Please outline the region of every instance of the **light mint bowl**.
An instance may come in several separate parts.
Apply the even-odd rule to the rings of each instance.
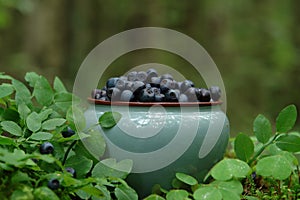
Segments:
[[[201,182],[205,176],[214,164],[223,158],[229,139],[229,123],[225,113],[221,110],[221,102],[201,102],[179,103],[171,103],[167,102],[161,103],[119,102],[111,102],[89,99],[90,107],[85,113],[88,123],[92,124],[104,113],[108,111],[115,111],[122,114],[122,118],[113,128],[107,129],[102,129],[103,135],[106,141],[107,145],[105,157],[115,158],[119,161],[123,159],[133,159],[133,165],[132,173],[126,179],[129,185],[133,187],[138,193],[141,198],[151,194],[152,188],[155,184],[159,184],[163,188],[170,190],[172,181],[175,177],[176,172],[182,172],[193,176]]]

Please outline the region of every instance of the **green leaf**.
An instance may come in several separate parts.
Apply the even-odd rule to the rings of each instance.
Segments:
[[[12,121],[2,121],[1,123],[2,129],[8,132],[13,135],[18,136],[22,136],[22,128],[16,123]]]
[[[285,133],[291,130],[293,127],[297,119],[297,109],[295,105],[290,105],[286,107],[285,107],[279,114],[276,120],[276,128],[277,132],[284,133]]]
[[[144,200],[166,200],[164,198],[156,194],[151,194],[151,195],[145,198]]]
[[[47,120],[42,123],[42,129],[47,130],[53,130],[57,127],[62,125],[67,121],[63,118],[55,118]]]
[[[95,158],[96,158],[98,161],[100,157],[102,157],[105,151],[106,145],[105,141],[102,135],[99,130],[99,129],[94,128],[90,128],[87,133],[90,137],[81,138],[81,140],[84,145],[87,150],[88,148],[89,154],[90,154]]]
[[[36,82],[34,86],[34,88],[33,95],[34,95],[36,99],[39,104],[44,106],[48,106],[53,102],[54,94],[50,85],[46,78],[42,76],[40,76],[40,77]]]
[[[0,79],[9,80],[13,80],[13,78],[11,76],[7,75],[3,72],[0,72]]]
[[[242,133],[240,133],[236,138],[234,142],[234,148],[237,158],[246,162],[250,159],[254,152],[254,145],[250,137]]]
[[[194,192],[193,196],[195,200],[222,200],[222,195],[220,191],[216,188],[211,186],[203,186],[205,187],[201,187]]]
[[[31,180],[31,179],[28,175],[27,173],[22,172],[18,170],[18,171],[15,172],[11,178],[11,182],[14,184],[21,182],[26,182]]]
[[[115,194],[118,200],[138,200],[138,196],[134,190],[132,188],[124,186],[125,185],[120,185],[116,187],[114,193],[115,191]]]
[[[24,103],[31,108],[32,106],[31,98],[31,94],[28,88],[21,82],[15,79],[12,80],[12,85],[13,85],[16,91],[15,98],[17,105]]]
[[[42,121],[46,120],[49,116],[51,113],[52,115],[53,110],[48,108],[48,109],[43,110],[39,113],[38,114],[41,122]]]
[[[243,161],[236,159],[223,159],[223,160],[219,162],[212,168],[211,173],[214,179],[219,180],[225,180],[223,181],[229,180],[235,177],[236,178],[243,178],[247,176],[250,173],[251,169],[247,163]]]
[[[15,145],[15,142],[12,138],[6,137],[0,135],[0,145]]]
[[[193,195],[196,200],[205,199],[213,199],[232,200],[239,200],[241,195],[243,191],[243,186],[239,181],[235,180],[230,180],[232,181],[215,181],[209,184],[210,185],[203,186],[199,188],[195,191]]]
[[[17,189],[19,190],[14,190],[11,196],[10,195],[10,200],[34,200],[34,198],[32,192],[29,190],[21,190]]]
[[[4,83],[0,85],[0,98],[2,98],[12,94],[14,91],[14,87],[10,84],[8,84]]]
[[[272,135],[272,129],[270,121],[264,116],[260,114],[259,114],[254,121],[253,129],[254,133],[257,138],[259,142],[264,143],[264,144],[267,143]]]
[[[283,180],[288,178],[291,175],[292,169],[290,165],[290,163],[284,156],[280,155],[273,155],[275,156],[271,156],[265,157],[261,159],[257,162],[256,169],[257,174],[265,177],[269,177],[269,176],[279,180]]]
[[[39,140],[37,141],[41,140],[45,140],[43,141],[48,140],[50,140],[53,136],[53,134],[46,132],[36,132],[38,133],[33,133],[30,137],[30,139],[35,140]]]
[[[34,72],[27,72],[25,76],[25,80],[26,80],[32,88],[33,86],[34,88],[35,84],[40,77],[41,76]]]
[[[78,132],[84,130],[86,126],[86,120],[84,114],[82,110],[76,107],[70,107],[68,111],[67,110],[66,118],[69,123],[70,127],[74,130],[77,130]]]
[[[184,200],[184,199],[188,198],[189,194],[188,192],[184,190],[179,190],[180,189],[176,190],[170,190],[166,195],[166,199],[169,200],[176,200],[180,199]]]
[[[233,194],[230,194],[231,196],[236,197],[237,194],[238,200],[239,198],[240,200],[239,195],[243,193],[243,186],[240,181],[236,180],[233,180],[229,181],[215,181],[210,184],[213,185],[218,188],[221,192],[223,197],[228,195],[228,192]],[[233,195],[234,193],[235,195]]]
[[[2,119],[4,120],[18,122],[20,118],[20,117],[19,113],[14,109],[8,108],[7,109],[6,108],[2,114]]]
[[[26,122],[28,129],[32,131],[33,132],[34,132],[38,131],[41,127],[42,123],[41,125],[41,120],[39,116],[36,112],[32,112],[26,119]]]
[[[199,184],[198,183],[198,181],[193,177],[189,175],[182,173],[176,173],[176,178],[184,183],[192,186],[193,185]]]
[[[68,158],[65,164],[66,167],[71,167],[75,169],[78,178],[84,178],[86,174],[90,171],[93,165],[93,161],[83,156],[82,156],[75,155]]]
[[[25,120],[31,111],[25,103],[20,103],[18,107],[18,111],[20,115],[21,118]]]
[[[54,86],[53,86],[55,91],[58,93],[63,93],[67,92],[67,91],[63,83],[59,78],[60,77],[55,77],[54,82]]]
[[[111,158],[110,158],[103,160],[96,164],[93,170],[92,171],[92,176],[94,177],[103,178],[108,177],[125,178],[130,172],[132,168],[133,162],[132,164],[132,160],[126,159],[121,161],[117,163],[115,159]]]
[[[300,150],[300,137],[295,135],[284,135],[280,137],[276,140],[276,145],[281,149],[285,151],[294,152],[299,152]]]
[[[104,196],[103,192],[94,186],[92,185],[88,185],[86,186],[85,186],[76,191],[76,194],[82,199],[90,199],[91,196],[101,198],[105,197]]]
[[[111,128],[115,126],[121,118],[122,116],[121,114],[117,112],[113,112],[109,111],[110,112],[105,112],[104,114],[100,116],[98,121],[102,128]]]
[[[59,200],[59,198],[52,190],[45,186],[41,187],[40,187],[34,190],[34,196],[36,200]]]

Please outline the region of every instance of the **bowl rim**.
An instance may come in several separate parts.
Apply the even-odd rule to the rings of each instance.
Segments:
[[[88,100],[89,103],[97,105],[105,105],[124,106],[133,106],[148,107],[158,105],[165,107],[175,107],[186,106],[193,107],[197,106],[201,107],[208,106],[213,106],[220,105],[224,102],[220,101],[202,102],[134,102],[116,101],[112,101],[114,102],[109,101],[105,101],[96,99],[89,97]]]

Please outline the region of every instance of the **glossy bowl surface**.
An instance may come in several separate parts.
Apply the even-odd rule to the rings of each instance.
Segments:
[[[115,111],[121,113],[122,117],[116,126],[110,129],[102,129],[103,135],[106,141],[107,145],[105,156],[115,158],[119,161],[123,159],[132,159],[134,164],[132,172],[127,179],[128,183],[138,192],[140,197],[144,197],[150,194],[152,187],[156,184],[160,184],[163,188],[170,189],[172,180],[175,178],[175,173],[180,172],[189,174],[195,177],[201,182],[206,174],[216,162],[223,158],[228,143],[229,135],[229,123],[225,114],[221,109],[221,102],[216,102],[200,103],[196,102],[184,103],[150,103],[128,102],[111,102],[89,99],[90,107],[85,114],[88,124],[94,124],[101,115],[108,111]]]

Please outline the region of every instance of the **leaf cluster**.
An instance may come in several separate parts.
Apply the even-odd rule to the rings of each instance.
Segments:
[[[296,156],[300,151],[300,133],[292,131],[297,119],[297,108],[293,105],[289,105],[282,110],[276,118],[275,131],[273,131],[272,124],[264,115],[260,114],[256,117],[253,123],[253,137],[243,133],[238,134],[236,138],[231,138],[231,149],[229,148],[228,152],[233,151],[233,153],[229,154],[215,165],[201,182],[187,174],[177,173],[176,178],[173,182],[173,189],[168,191],[155,185],[154,194],[147,197],[146,200],[163,199],[171,200],[172,199],[193,199],[198,200],[212,199],[216,200],[263,199],[297,199],[300,190],[299,173],[299,164]]]
[[[95,200],[102,199],[137,199],[137,193],[123,180],[131,170],[132,164],[130,160],[117,161],[111,158],[99,161],[105,150],[105,142],[99,130],[95,127],[86,127],[84,112],[84,105],[79,98],[68,92],[60,79],[56,77],[51,85],[46,78],[33,72],[28,72],[25,77],[26,83],[22,82],[2,73],[0,77],[2,83],[0,87],[0,195],[2,199],[41,199],[45,200],[66,199],[91,199]],[[54,154],[41,154],[39,150],[42,143],[47,141],[54,145]],[[61,186],[54,191],[47,186],[50,179],[57,179]],[[62,132],[68,127],[75,131],[75,134],[69,137],[63,137]],[[111,128],[116,122],[104,116],[101,121]],[[76,178],[66,171],[67,166],[76,170]],[[85,145],[91,145],[95,152],[89,152],[85,149]]]

